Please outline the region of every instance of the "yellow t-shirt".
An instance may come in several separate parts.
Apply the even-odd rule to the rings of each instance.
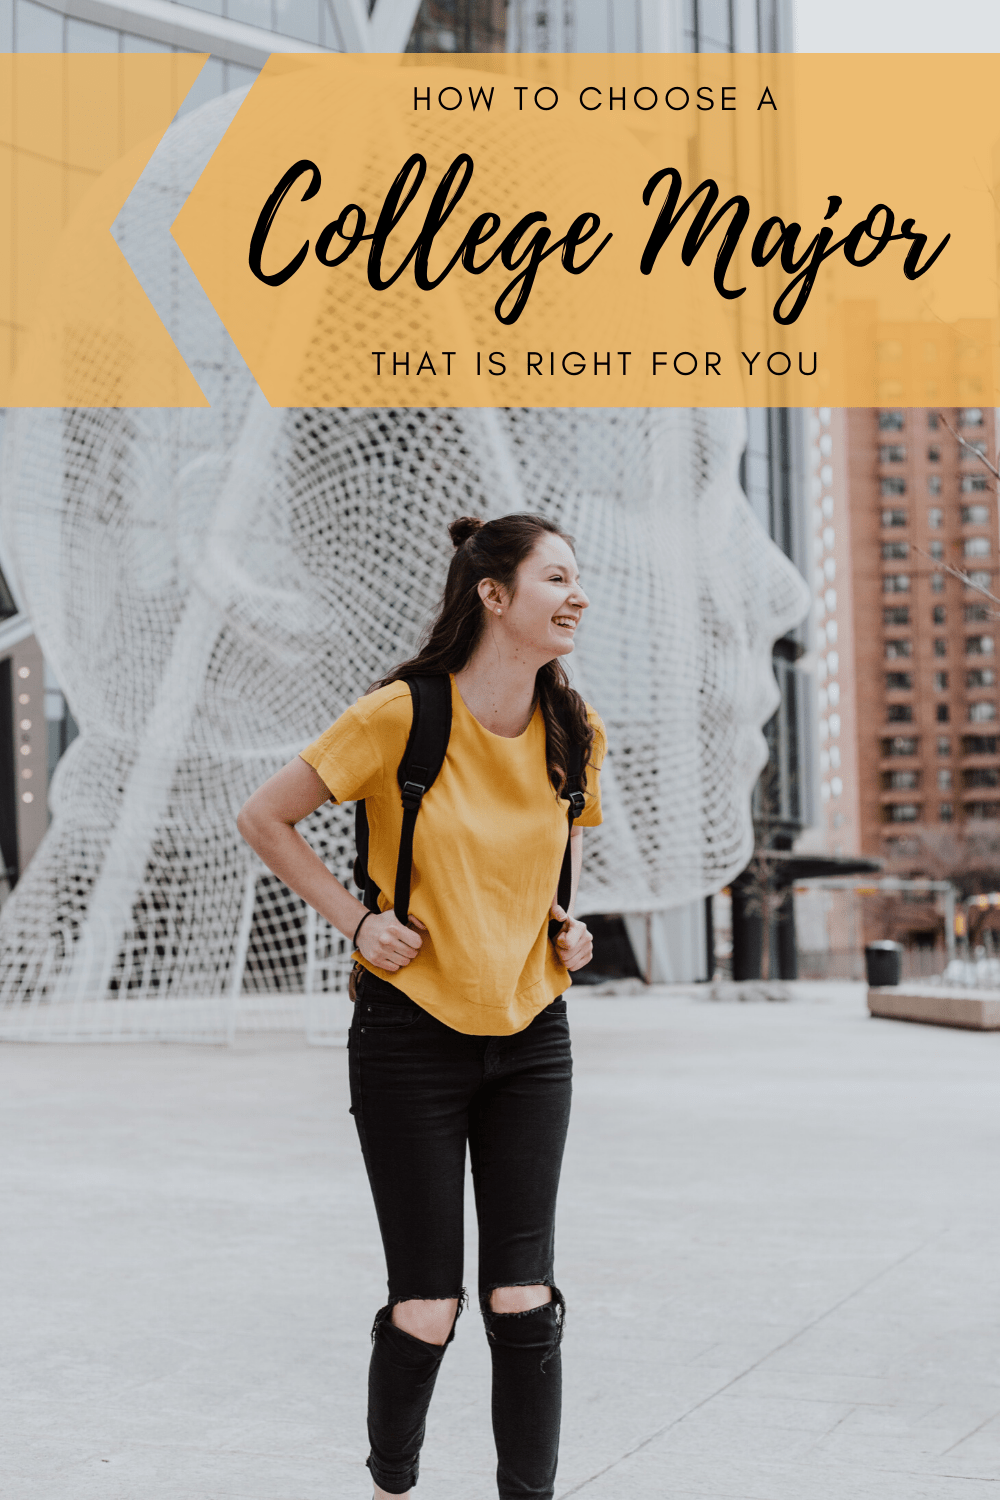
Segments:
[[[544,720],[539,707],[521,736],[506,739],[485,729],[466,707],[452,679],[452,725],[446,758],[435,782],[424,797],[415,827],[410,912],[428,928],[416,958],[392,975],[359,958],[365,967],[395,986],[446,1025],[470,1035],[507,1035],[521,1030],[572,982],[547,936],[548,911],[555,896],[567,835],[567,800],[557,798],[546,769]],[[409,687],[401,681],[362,697],[300,755],[319,773],[337,803],[365,798],[370,830],[369,873],[380,889],[382,910],[391,908],[402,816],[397,772],[413,721]],[[593,827],[601,822],[599,771],[606,745],[601,719],[588,707],[595,737],[586,776],[586,807],[577,824]]]

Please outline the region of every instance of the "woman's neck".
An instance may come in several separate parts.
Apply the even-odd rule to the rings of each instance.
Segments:
[[[500,737],[514,738],[523,733],[531,719],[535,701],[537,668],[529,663],[501,658],[494,643],[488,640],[482,642],[464,668],[455,674],[455,682],[464,704],[483,727]]]

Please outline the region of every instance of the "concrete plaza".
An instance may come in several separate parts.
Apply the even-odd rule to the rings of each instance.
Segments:
[[[578,1079],[559,1224],[558,1278],[568,1300],[565,1424],[557,1496],[597,1500],[979,1500],[1000,1484],[1000,1037],[867,1018],[861,986],[797,985],[787,1003],[711,1001],[704,990],[605,999],[578,989],[571,1002]],[[378,1237],[350,1115],[343,1048],[307,1048],[294,1037],[243,1038],[234,1048],[8,1045],[0,1049],[2,1280],[0,1492],[4,1500],[368,1500],[363,1392],[371,1320],[385,1293]],[[488,1356],[478,1313],[463,1316],[435,1395],[419,1490],[422,1500],[487,1500],[496,1494],[489,1423]]]

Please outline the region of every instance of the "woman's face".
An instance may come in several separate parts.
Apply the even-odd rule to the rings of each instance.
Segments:
[[[513,595],[495,588],[486,580],[481,587],[491,632],[502,635],[521,657],[535,661],[540,665],[574,651],[574,635],[589,601],[581,586],[575,555],[564,537],[554,533],[544,533],[518,568]]]

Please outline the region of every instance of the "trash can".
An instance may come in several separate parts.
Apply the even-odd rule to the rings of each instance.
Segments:
[[[869,986],[894,986],[900,984],[903,947],[899,942],[887,940],[879,940],[865,946],[866,975]]]

